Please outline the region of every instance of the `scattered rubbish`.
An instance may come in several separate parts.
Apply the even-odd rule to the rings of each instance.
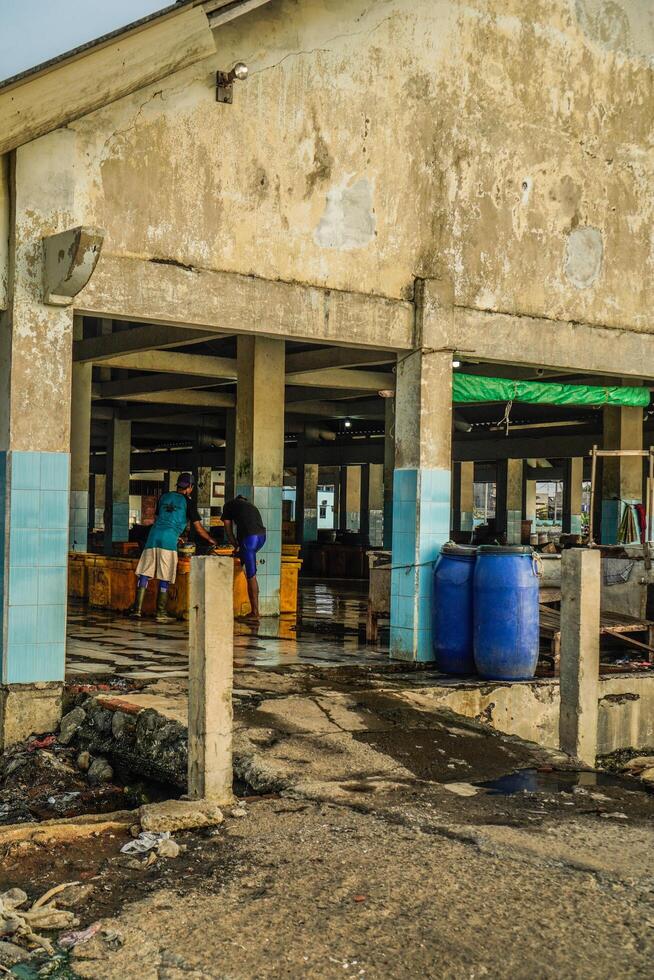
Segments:
[[[159,844],[156,852],[158,856],[167,859],[173,859],[178,857],[180,853],[180,846],[173,840],[169,838],[164,838]]]
[[[53,733],[40,738],[35,738],[30,741],[27,746],[27,750],[30,752],[46,749],[51,747],[56,743],[57,739]]]
[[[236,818],[243,818],[248,816],[247,811],[245,807],[241,806],[237,806],[232,808],[230,812],[230,816]]]
[[[142,864],[143,868],[148,868],[155,864],[157,860],[157,851],[153,850],[148,853],[147,857]]]
[[[367,896],[362,894],[358,894],[358,895],[353,896],[353,901],[357,903],[362,903],[366,901],[367,897]]]
[[[136,839],[128,842],[121,847],[121,853],[126,854],[134,854],[145,853],[157,847],[161,841],[170,839],[170,833],[167,831],[162,832],[148,831],[142,831]]]
[[[58,797],[52,796],[48,797],[47,801],[51,806],[64,807],[71,802],[81,796],[81,791],[71,791],[62,794]]]
[[[619,812],[606,812],[601,814],[602,817],[606,819],[628,819],[627,813]]]
[[[60,725],[59,739],[60,743],[67,746],[72,740],[74,736],[86,718],[86,712],[80,706],[74,708],[62,718]]]
[[[58,886],[46,893],[27,910],[22,909],[28,902],[27,894],[19,888],[14,888],[0,894],[0,935],[13,937],[17,944],[40,947],[50,955],[54,955],[54,949],[50,940],[40,935],[38,930],[51,930],[69,928],[79,923],[72,911],[55,908],[54,904],[48,904],[59,890]]]
[[[466,797],[472,797],[478,793],[478,788],[469,783],[463,782],[449,782],[439,784],[446,790],[459,796]]]
[[[88,779],[91,784],[97,784],[110,782],[113,778],[114,773],[113,769],[106,759],[98,756],[90,765],[88,771]]]
[[[92,762],[92,757],[88,751],[82,751],[78,754],[76,762],[77,766],[80,770],[85,772],[89,770]]]
[[[59,946],[65,949],[70,948],[85,943],[98,933],[101,928],[101,922],[96,922],[83,930],[67,932],[59,937],[58,942]]]
[[[80,884],[77,880],[72,882],[63,883],[53,887],[45,893],[33,904],[32,909],[33,910],[43,907],[56,896],[68,888],[76,886]]]
[[[519,793],[574,793],[579,786],[592,787],[601,786],[624,787],[624,783],[616,776],[602,772],[588,771],[559,770],[548,772],[538,770],[534,768],[527,768],[510,773],[495,779],[476,784],[480,789],[484,789],[491,793],[502,795],[513,795]]]

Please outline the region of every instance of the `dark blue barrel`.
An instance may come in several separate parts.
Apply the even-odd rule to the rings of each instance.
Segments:
[[[485,545],[478,548],[474,579],[474,659],[479,674],[486,679],[525,680],[534,677],[539,653],[539,584],[532,551],[529,547],[515,546],[504,547]]]
[[[475,671],[473,652],[473,578],[477,548],[448,543],[443,546],[434,571],[434,579],[432,613],[432,632],[434,655],[439,669],[449,674],[469,674]]]

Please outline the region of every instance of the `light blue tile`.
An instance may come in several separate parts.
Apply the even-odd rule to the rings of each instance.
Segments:
[[[23,489],[11,491],[10,519],[12,527],[34,529],[40,527],[40,491]]]
[[[65,665],[65,643],[53,644],[38,644],[34,643],[17,645],[10,647],[7,660],[7,683],[28,683],[38,681],[46,682],[63,680]]]
[[[397,625],[401,628],[412,629],[414,625],[415,607],[413,596],[407,597],[400,597],[398,604],[397,621]]]
[[[38,590],[37,569],[34,567],[28,567],[14,566],[10,568],[9,579],[9,605],[32,605],[37,603],[38,599]]]
[[[88,510],[88,501],[89,495],[87,491],[81,490],[71,490],[69,496],[71,509],[82,509],[86,511]]]
[[[44,529],[67,529],[69,514],[68,494],[64,491],[48,490],[42,490],[40,494],[40,527]]]
[[[12,490],[25,489],[40,489],[40,464],[41,466],[40,454],[36,452],[25,452],[15,451],[11,453],[11,484]]]
[[[39,566],[57,565],[66,567],[68,558],[68,530],[42,530],[39,536],[37,562]]]
[[[40,536],[39,531],[11,527],[10,532],[10,552],[9,561],[10,567],[17,566],[36,566],[39,555]]]
[[[417,662],[432,662],[435,658],[433,646],[431,629],[419,629],[415,631],[414,639],[415,649],[415,658]]]
[[[432,604],[431,596],[420,596],[417,601],[417,628],[420,630],[431,630],[432,614],[433,602]]]
[[[14,644],[28,644],[37,642],[37,620],[38,608],[37,604],[9,606],[8,615],[8,642],[10,647]]]
[[[44,490],[55,490],[68,491],[69,487],[70,458],[68,453],[53,453],[45,452],[40,454],[40,488]]]
[[[39,606],[43,605],[54,604],[63,605],[66,603],[67,591],[67,575],[68,571],[66,567],[50,566],[48,567],[42,567],[38,569],[38,600]]]
[[[398,595],[405,597],[413,597],[416,592],[416,570],[411,568],[406,570],[401,570],[398,579]]]
[[[73,508],[70,512],[70,523],[76,527],[88,527],[88,512],[86,508]]]
[[[37,642],[42,643],[56,643],[65,641],[66,604],[64,603],[48,605],[39,605],[37,615],[38,622],[37,633]]]

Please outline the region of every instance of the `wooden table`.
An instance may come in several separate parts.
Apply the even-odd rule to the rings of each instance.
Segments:
[[[622,614],[600,611],[600,636],[605,635],[615,636],[632,646],[640,648],[650,662],[654,662],[654,622],[644,619],[638,619]],[[561,612],[541,603],[539,608],[540,612],[540,634],[550,641],[555,676],[559,674],[560,660],[561,626]],[[647,645],[629,638],[625,634],[644,632],[648,634]]]

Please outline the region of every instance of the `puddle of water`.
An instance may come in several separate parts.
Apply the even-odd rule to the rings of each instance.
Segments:
[[[474,784],[490,793],[501,795],[512,795],[523,792],[530,793],[567,793],[572,794],[577,787],[588,788],[611,786],[626,789],[625,780],[602,772],[570,771],[542,771],[532,768],[528,768],[509,773],[497,779]]]

